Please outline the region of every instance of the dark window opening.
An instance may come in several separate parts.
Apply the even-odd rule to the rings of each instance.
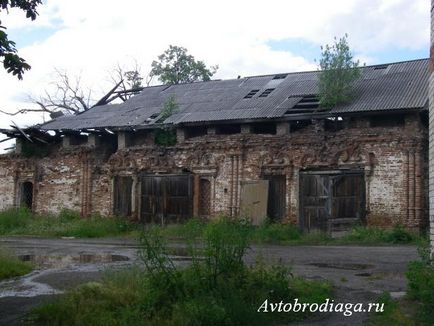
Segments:
[[[299,113],[310,112],[314,111],[319,108],[319,97],[316,95],[308,95],[302,97],[301,100],[290,109],[287,110],[286,114]],[[290,97],[294,97],[296,96],[292,96]]]
[[[279,75],[275,75],[273,78],[273,80],[285,79],[287,76],[287,74],[277,74]]]
[[[247,99],[251,98],[255,95],[256,95],[257,92],[259,92],[259,89],[256,89],[252,90],[243,98]]]
[[[203,126],[196,126],[194,127],[190,127],[185,129],[186,133],[186,138],[191,138],[200,137],[206,135],[207,135],[207,127]]]
[[[126,146],[129,147],[147,145],[151,145],[153,144],[152,133],[151,131],[145,130],[137,130],[139,131],[131,132],[126,134]]]
[[[241,133],[241,125],[239,124],[229,124],[227,125],[221,125],[217,127],[216,128],[216,134],[219,135],[226,135],[237,134]]]
[[[119,216],[127,217],[131,216],[132,210],[132,186],[133,182],[132,177],[116,176],[114,178],[114,183],[113,206],[113,211],[114,215]]]
[[[265,90],[258,96],[261,97],[267,97],[271,92],[275,90],[275,88],[270,88]]]
[[[389,65],[378,65],[380,66],[376,66],[375,65],[374,70],[382,70],[387,69]]]
[[[324,129],[327,131],[338,131],[344,129],[344,120],[340,117],[335,117],[333,118],[329,118],[325,119]]]
[[[405,124],[405,116],[403,115],[379,115],[375,116],[370,117],[370,126],[373,127],[395,127],[404,126]]]
[[[25,207],[31,210],[33,205],[33,183],[28,181],[21,184],[20,205],[21,207]]]
[[[70,138],[70,145],[76,146],[86,144],[88,140],[88,136],[84,135],[71,135]]]
[[[257,123],[252,125],[252,132],[255,134],[276,134],[276,124],[274,123]]]
[[[312,121],[310,120],[299,120],[297,121],[291,121],[290,124],[290,131],[293,132],[304,128],[312,124]]]

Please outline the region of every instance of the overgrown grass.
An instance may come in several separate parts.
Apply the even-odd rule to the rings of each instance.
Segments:
[[[406,275],[408,282],[406,298],[399,300],[393,300],[388,293],[381,295],[380,301],[385,303],[385,312],[377,315],[371,320],[371,325],[377,326],[388,325],[396,325],[400,326],[414,325],[429,326],[434,325],[434,262],[430,256],[429,251],[429,244],[427,240],[418,247],[421,260],[410,262],[408,268]]]
[[[391,298],[390,294],[386,292],[381,295],[378,299],[377,302],[384,305],[384,312],[374,314],[367,325],[374,326],[383,326],[387,325],[404,326],[412,326],[416,325],[415,321],[413,320],[404,313],[402,308],[400,302]]]
[[[27,262],[23,262],[16,257],[3,250],[0,247],[0,280],[13,277],[24,275],[30,272],[32,268],[31,264]]]
[[[434,260],[430,255],[430,248],[429,243],[426,243],[418,248],[421,259],[420,261],[415,261],[410,263],[406,275],[408,282],[408,298],[419,303],[417,318],[423,323],[429,325],[434,325]]]
[[[35,216],[25,209],[11,209],[0,213],[0,235],[27,235],[53,237],[67,236],[85,238],[91,238],[113,236],[138,236],[142,225],[131,223],[125,218],[108,218],[97,216],[86,218],[81,218],[78,213],[68,210],[64,210],[57,216]],[[297,225],[265,222],[262,226],[250,226],[248,232],[251,242],[259,244],[317,245],[344,245],[349,244],[364,245],[419,244],[424,238],[414,233],[410,232],[398,225],[389,229],[384,229],[373,227],[356,226],[349,234],[339,238],[333,238],[323,232],[302,233]],[[199,237],[202,237],[207,224],[201,220],[192,218],[187,223],[163,226],[158,226],[163,237],[173,240],[186,240],[193,228]]]
[[[40,306],[34,312],[36,321],[56,325],[260,325],[281,324],[306,318],[309,313],[258,313],[257,310],[266,299],[272,302],[289,301],[298,298],[299,302],[322,302],[331,295],[331,287],[327,282],[309,281],[293,276],[287,267],[280,265],[271,265],[259,262],[251,268],[243,262],[242,258],[249,245],[249,226],[234,221],[218,220],[203,226],[199,224],[190,224],[189,250],[193,262],[187,267],[178,269],[166,253],[167,248],[159,228],[151,228],[141,238],[141,256],[145,269],[136,268],[126,271],[109,274],[99,283],[89,283],[69,292],[62,298],[53,303]],[[196,238],[199,234],[203,235],[200,247],[196,247]]]
[[[91,238],[137,234],[139,226],[129,222],[124,218],[106,218],[98,216],[93,216],[89,218],[81,218],[79,214],[73,211],[68,210],[64,210],[57,216],[42,216],[34,215],[26,209],[11,209],[6,211],[0,212],[0,235],[26,235],[52,237],[68,237]]]
[[[277,244],[300,245],[345,245],[349,244],[362,245],[383,245],[406,244],[418,244],[423,242],[424,238],[417,234],[406,230],[403,226],[397,225],[389,229],[383,229],[376,227],[372,227],[358,226],[352,229],[348,234],[338,238],[333,238],[329,235],[323,232],[316,232],[304,233],[294,224],[265,223],[260,226],[250,226],[248,231],[251,241],[258,244]],[[192,228],[194,228],[196,233],[202,236],[207,224],[199,219],[192,219],[184,224],[171,225],[160,227],[162,235],[169,239],[186,239]]]

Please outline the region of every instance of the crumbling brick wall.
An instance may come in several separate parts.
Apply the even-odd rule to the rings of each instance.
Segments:
[[[59,150],[48,157],[40,159],[25,159],[18,155],[4,155],[0,157],[0,209],[19,204],[17,200],[17,183],[25,176],[35,181],[34,211],[39,212],[57,212],[62,208],[74,209],[85,215],[94,214],[111,215],[113,206],[113,177],[117,175],[130,176],[134,179],[133,188],[133,216],[138,216],[140,191],[138,177],[142,173],[180,173],[187,171],[211,181],[211,211],[214,215],[222,213],[235,215],[240,212],[240,182],[261,179],[264,174],[284,175],[286,179],[286,220],[296,223],[299,217],[299,173],[306,170],[322,170],[357,169],[364,172],[366,187],[366,210],[368,223],[382,225],[401,223],[411,228],[419,228],[426,225],[427,217],[425,175],[426,158],[424,152],[427,147],[427,131],[417,114],[406,116],[404,125],[381,127],[370,127],[368,118],[352,119],[345,129],[335,131],[325,130],[324,121],[317,121],[310,125],[284,135],[269,135],[249,134],[219,135],[211,134],[186,140],[173,147],[164,148],[144,142],[139,145],[121,149],[111,155],[105,156],[91,147],[79,146]]]

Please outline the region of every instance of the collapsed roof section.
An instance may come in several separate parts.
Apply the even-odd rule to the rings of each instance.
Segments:
[[[373,66],[362,67],[362,77],[356,82],[353,100],[349,103],[324,112],[318,105],[318,71],[292,73],[250,77],[230,80],[218,80],[185,84],[146,87],[140,93],[121,104],[110,104],[98,106],[77,115],[59,117],[44,124],[33,127],[42,131],[55,130],[65,131],[69,130],[151,128],[162,123],[174,125],[229,122],[236,120],[297,120],[310,119],[316,115],[324,116],[343,116],[348,114],[382,112],[395,112],[399,110],[415,110],[425,108],[427,101],[428,69],[429,59],[417,60]],[[179,110],[162,122],[161,113],[165,103],[173,95]]]

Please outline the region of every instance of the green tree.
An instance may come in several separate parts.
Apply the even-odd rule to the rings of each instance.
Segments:
[[[10,41],[6,32],[6,27],[2,25],[0,20],[0,59],[3,64],[4,68],[7,72],[17,76],[17,77],[22,80],[24,72],[31,68],[29,64],[21,57],[17,53],[16,44],[11,39]],[[17,8],[22,10],[26,13],[26,17],[35,20],[38,13],[36,10],[37,6],[42,3],[42,0],[0,0],[0,13],[3,11],[9,12],[7,11],[12,8]]]
[[[163,84],[172,84],[187,83],[199,81],[208,81],[214,75],[218,68],[218,66],[212,66],[208,69],[203,61],[196,61],[194,57],[186,52],[188,52],[186,48],[170,45],[166,51],[158,57],[158,61],[152,61],[152,69],[150,75],[151,77],[156,76]]]
[[[329,109],[339,104],[350,101],[353,93],[354,82],[360,77],[361,73],[359,60],[355,61],[354,59],[347,40],[348,35],[346,34],[338,40],[335,36],[333,45],[326,45],[321,48],[321,57],[319,64],[321,72],[319,78],[320,106]]]

